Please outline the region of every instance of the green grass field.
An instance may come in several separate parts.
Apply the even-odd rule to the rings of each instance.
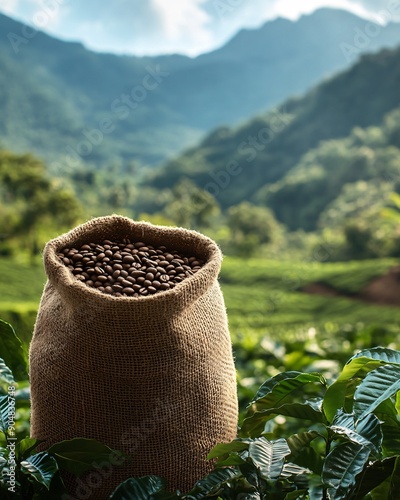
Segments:
[[[221,282],[226,302],[233,339],[244,334],[252,336],[256,339],[268,334],[274,337],[288,330],[299,330],[311,325],[316,327],[327,324],[348,325],[376,325],[394,327],[400,324],[400,308],[376,306],[347,298],[335,298],[309,295],[298,290],[306,284],[317,281],[322,281],[346,293],[355,293],[375,277],[383,274],[397,262],[392,259],[343,263],[301,263],[251,259],[246,261],[238,258],[227,257],[224,261],[221,276]],[[28,341],[45,280],[45,275],[40,260],[34,263],[6,258],[0,258],[0,317],[14,323],[22,338]]]

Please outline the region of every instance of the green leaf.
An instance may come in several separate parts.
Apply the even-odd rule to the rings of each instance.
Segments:
[[[397,457],[391,457],[390,459],[386,459],[382,461],[376,461],[364,468],[361,474],[357,478],[354,500],[362,500],[366,495],[372,491],[387,479],[392,474],[395,462]],[[389,497],[385,497],[386,500]]]
[[[231,454],[225,459],[220,459],[216,465],[216,467],[236,466],[244,464],[247,461],[241,456],[237,454]]]
[[[239,452],[248,449],[249,443],[252,441],[248,439],[236,439],[229,443],[225,443],[216,445],[210,452],[207,457],[208,460],[224,456],[234,452]]]
[[[355,417],[354,413],[347,413],[342,410],[338,410],[338,411],[333,420],[332,425],[333,426],[337,426],[346,428],[351,430],[355,430]]]
[[[394,468],[392,473],[389,494],[389,498],[394,498],[399,494],[400,490],[400,457],[397,457]]]
[[[374,414],[370,414],[356,424],[355,421],[354,414],[347,414],[343,412],[336,417],[335,418],[333,424],[329,427],[334,436],[345,437],[352,441],[361,445],[369,447],[375,454],[379,455],[383,437],[382,434],[379,419]]]
[[[338,410],[344,408],[346,398],[352,398],[356,387],[354,382],[364,378],[371,371],[385,364],[387,362],[380,360],[375,360],[365,357],[359,357],[355,356],[346,364],[337,380],[327,389],[323,401],[323,410],[328,421],[332,422]]]
[[[381,421],[375,414],[370,414],[365,417],[357,421],[355,429],[357,433],[367,440],[368,442],[372,444],[375,450],[376,454],[380,454],[383,438],[381,427]]]
[[[290,478],[294,476],[300,476],[311,474],[311,472],[309,469],[296,465],[298,464],[289,463],[285,463],[283,467],[281,476],[285,478]]]
[[[6,393],[6,395],[1,395],[0,398],[0,431],[1,431],[5,434],[7,434],[8,427],[9,411],[9,397]]]
[[[382,446],[385,456],[400,455],[400,426],[399,422],[395,416],[395,418],[391,418],[387,416],[384,416],[384,420],[381,425],[381,429],[383,434],[383,439]],[[377,417],[383,419],[379,413],[377,413]]]
[[[304,449],[304,448],[308,447],[311,442],[318,437],[322,435],[315,431],[309,431],[295,434],[287,438],[287,443],[291,451],[291,455],[290,459],[294,458],[300,454]]]
[[[19,380],[25,380],[28,378],[27,369],[27,364],[21,341],[17,336],[12,326],[0,319],[0,354],[5,363],[10,369],[18,381]]]
[[[165,483],[163,479],[157,476],[144,476],[144,477],[128,479],[119,485],[110,496],[109,499],[116,500],[149,500],[151,496],[159,492],[162,492],[165,488]]]
[[[275,480],[280,477],[285,461],[285,457],[291,454],[290,449],[285,439],[279,439],[275,441],[269,441],[263,437],[262,437],[252,442],[249,446],[249,456],[255,465],[259,470],[262,477],[267,480]]]
[[[42,441],[27,437],[18,442],[16,448],[16,453],[19,460],[23,460],[28,457],[31,453]]]
[[[371,499],[375,500],[397,499],[399,495],[400,489],[400,457],[392,457],[396,459],[395,460],[393,468],[391,475],[371,492]]]
[[[258,391],[251,405],[251,411],[259,411],[276,407],[281,404],[289,396],[298,389],[310,383],[317,383],[325,386],[326,384],[325,379],[319,374],[296,372],[285,372],[274,377],[263,384]]]
[[[361,357],[365,357],[370,359],[377,360],[387,363],[392,363],[400,365],[400,351],[379,347],[373,347],[375,348],[366,349],[361,351],[353,356],[346,364],[350,364],[351,360],[356,359]]]
[[[306,494],[309,492],[305,489],[303,490],[299,490],[293,491],[289,493],[284,497],[286,499],[284,500],[289,500],[306,499]]]
[[[50,484],[53,477],[58,470],[57,462],[53,457],[46,452],[42,452],[37,454],[36,454],[29,457],[25,460],[21,462],[21,470],[24,474],[28,475],[33,478],[38,482],[43,485],[48,489],[50,488]]]
[[[0,359],[0,382],[4,382],[7,384],[13,384],[14,382],[14,377],[11,370],[10,369],[5,363],[5,362],[1,357]]]
[[[192,497],[196,499],[201,499],[206,497],[207,495],[216,494],[220,491],[224,484],[228,483],[231,480],[240,476],[241,472],[236,469],[232,468],[221,468],[213,471],[208,475],[204,478],[197,482],[192,490],[188,494],[188,498]]]
[[[385,365],[378,368],[368,374],[355,391],[354,398],[354,414],[360,419],[373,412],[380,404],[396,394],[400,389],[400,366],[392,365]]]
[[[259,411],[244,419],[241,430],[245,434],[251,437],[258,437],[264,431],[265,423],[279,415],[308,420],[315,422],[325,422],[325,419],[319,404],[312,401],[307,401],[304,403],[291,403],[283,404],[282,406],[265,410]]]
[[[353,442],[348,442],[335,446],[327,456],[324,463],[322,475],[323,482],[328,488],[328,492],[330,500],[341,500],[346,498],[356,483],[356,476],[361,473],[369,457],[370,453],[369,449]]]
[[[117,453],[122,456],[122,454],[117,452],[93,439],[75,438],[74,439],[63,441],[55,444],[48,449],[48,453],[52,454],[57,461],[60,469],[68,471],[75,475],[79,476],[85,472],[96,467],[99,462],[109,461],[113,459]]]

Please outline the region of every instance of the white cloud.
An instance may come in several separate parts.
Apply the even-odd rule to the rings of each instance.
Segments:
[[[223,0],[112,0],[21,0],[0,0],[0,11],[10,15],[57,37],[68,40],[80,40],[89,48],[100,51],[144,55],[152,55],[172,52],[195,55],[212,50],[224,44],[241,28],[254,28],[278,16],[286,17],[293,20],[320,7],[333,7],[347,9],[360,16],[378,20],[382,19],[381,12],[396,4],[400,20],[400,0]],[[395,16],[388,15],[385,19],[396,20]]]
[[[18,0],[2,0],[1,7],[1,11],[8,15],[12,15],[16,13],[18,6]]]

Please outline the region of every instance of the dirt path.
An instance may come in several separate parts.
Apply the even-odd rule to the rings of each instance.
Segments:
[[[311,294],[329,297],[343,297],[355,299],[379,305],[400,306],[400,267],[397,266],[392,268],[389,272],[384,275],[374,279],[359,292],[356,294],[347,294],[339,291],[327,284],[321,282],[311,283],[305,286],[302,290],[303,292]]]

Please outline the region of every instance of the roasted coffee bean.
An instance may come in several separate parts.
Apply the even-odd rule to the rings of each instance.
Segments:
[[[57,255],[61,262],[70,270],[77,280],[104,293],[118,297],[141,297],[172,289],[179,283],[195,274],[205,264],[202,260],[193,256],[182,255],[175,249],[167,250],[165,246],[154,247],[143,242],[133,242],[128,238],[124,238],[121,243],[108,240],[98,243],[91,242],[81,246],[62,249]]]
[[[131,276],[136,278],[139,277],[143,277],[147,274],[143,271],[137,270],[138,271],[133,271],[131,274]]]

